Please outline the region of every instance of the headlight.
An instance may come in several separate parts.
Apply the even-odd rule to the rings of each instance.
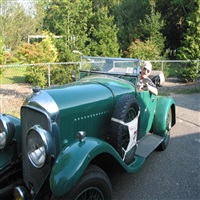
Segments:
[[[0,129],[0,149],[3,149],[5,147],[6,143],[6,134],[4,130],[2,129]]]
[[[41,168],[45,163],[45,162],[50,155],[51,155],[53,147],[51,137],[49,133],[41,127],[39,126],[34,126],[28,131],[27,138],[27,152],[29,159],[34,166],[38,168]]]
[[[10,144],[13,139],[15,131],[15,126],[13,122],[5,115],[2,115],[1,113],[0,118],[0,149],[2,149],[6,147],[6,146]]]

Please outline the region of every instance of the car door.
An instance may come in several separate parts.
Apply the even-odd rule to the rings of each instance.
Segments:
[[[141,91],[143,92],[138,92],[138,100],[140,108],[140,117],[139,128],[138,139],[142,138],[145,134],[149,132],[152,126],[154,116],[156,107],[156,100],[157,96],[153,94],[149,91]]]

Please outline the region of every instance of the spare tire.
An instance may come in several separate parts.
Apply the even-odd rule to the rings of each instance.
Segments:
[[[124,160],[126,164],[131,164],[129,163],[133,162],[136,149],[136,145],[131,148],[125,155],[125,153],[124,149],[127,149],[130,140],[129,131],[128,127],[127,126],[112,120],[111,123],[111,127],[109,141],[110,143],[116,150]],[[113,113],[112,118],[116,119],[125,123],[131,122],[132,120],[138,116],[139,110],[138,102],[136,98],[132,95],[128,94],[123,96],[119,99],[115,105]],[[138,129],[139,125],[138,125],[137,126],[137,131],[138,133]],[[138,124],[139,124],[139,120],[138,119]]]

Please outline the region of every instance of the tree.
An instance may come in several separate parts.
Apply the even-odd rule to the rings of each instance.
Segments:
[[[26,6],[19,3],[21,2],[17,2],[6,0],[5,1],[1,1],[1,12],[0,17],[1,23],[0,30],[0,34],[3,38],[5,42],[6,49],[13,51],[23,42],[28,40],[27,39],[29,34],[34,34],[37,30],[41,29],[37,26],[40,24],[41,20],[41,12],[37,14],[37,10],[35,8],[35,4],[31,2],[30,1],[29,7],[23,7]],[[34,12],[27,12],[29,11],[36,11]]]
[[[147,12],[148,1],[147,0],[143,1],[133,0],[122,0],[121,3],[117,4],[113,10],[113,14],[115,18],[115,23],[117,26],[119,30],[118,35],[118,39],[121,51],[126,51],[132,42],[139,38],[138,27],[139,21],[144,19],[144,17]]]
[[[0,36],[0,64],[4,64],[5,60],[4,62],[5,58],[5,54],[4,50],[3,46],[4,48],[4,43],[2,38]],[[1,75],[1,71],[0,69],[0,73]]]
[[[71,61],[76,59],[78,54],[73,53],[76,52],[80,52],[79,58],[81,54],[88,55],[103,55],[110,56],[114,55],[117,56],[118,54],[117,29],[114,24],[113,17],[109,15],[107,7],[100,7],[97,12],[93,12],[94,8],[90,0],[81,1],[77,0],[64,0],[61,2],[58,0],[56,0],[50,3],[46,11],[44,22],[44,28],[48,30],[57,35],[61,35],[63,38],[57,42],[57,46],[59,50],[60,56],[61,61]]]
[[[117,6],[123,1],[121,0],[108,0],[110,1],[106,0],[92,0],[93,7],[93,11],[96,12],[100,9],[104,7],[107,7],[109,14],[110,15],[114,14],[112,12],[114,8],[115,10],[115,6]]]
[[[163,0],[158,0],[160,1],[156,1],[156,7],[162,15],[162,19],[166,22],[163,30],[163,34],[166,36],[165,50],[170,50],[170,52],[173,52],[169,55],[173,60],[175,57],[174,52],[182,45],[181,42],[184,38],[184,33],[186,32],[187,26],[186,19],[188,15],[193,12],[193,6],[195,1],[199,6],[199,0],[198,1],[194,0],[167,0],[169,1]]]
[[[160,52],[156,45],[149,40],[147,40],[144,42],[143,42],[138,39],[134,43],[133,41],[128,49],[127,56],[127,57],[134,58],[139,58],[143,60],[155,60],[159,58]]]
[[[150,8],[150,14],[146,14],[145,17],[146,18],[142,21],[141,19],[140,21],[138,29],[140,34],[139,35],[140,40],[143,41],[149,40],[150,43],[156,46],[156,48],[159,53],[159,55],[161,55],[164,49],[164,44],[165,40],[162,33],[162,30],[165,24],[161,17],[161,14],[155,10],[155,0],[149,0]]]
[[[155,0],[149,0],[149,6],[145,9],[150,11],[146,14],[145,13],[144,19],[139,19],[139,23],[136,25],[134,34],[138,36],[138,38],[134,40],[135,35],[134,37],[133,35],[133,41],[128,48],[128,52],[126,55],[129,57],[133,57],[143,59],[150,59],[150,60],[154,59],[158,59],[160,55],[161,55],[164,48],[164,39],[162,34],[161,31],[164,25],[164,21],[161,18],[161,17],[160,13],[155,10]]]
[[[119,48],[117,36],[118,29],[114,23],[114,19],[111,15],[110,18],[108,12],[108,7],[102,7],[96,12],[91,20],[92,24],[91,28],[90,29],[90,33],[89,38],[90,36],[90,42],[89,47],[91,55],[97,56],[107,56],[114,57],[119,56]]]
[[[63,37],[62,40],[58,41],[57,43],[61,42],[63,44],[57,44],[59,49],[62,45],[71,51],[67,51],[68,54],[70,52],[71,56],[69,57],[73,57],[74,54],[73,51],[78,51],[84,53],[82,54],[87,54],[89,53],[89,49],[85,48],[87,43],[88,43],[89,38],[88,37],[88,21],[92,15],[92,5],[91,1],[87,0],[83,1],[75,0],[76,1],[67,0],[63,0],[62,2],[59,0],[55,0],[50,3],[47,8],[45,12],[44,25],[44,29],[45,29],[55,34],[55,35],[59,35]],[[62,52],[60,48],[59,52],[65,54],[65,52]],[[72,61],[70,60],[64,60],[67,61]],[[60,57],[64,58],[64,56]]]
[[[193,12],[192,12],[186,17],[186,21],[187,27],[186,32],[183,34],[184,38],[181,43],[181,47],[178,49],[178,53],[177,57],[180,59],[189,60],[199,60],[200,58],[200,5],[199,0],[194,0],[193,8]],[[180,74],[180,78],[188,82],[189,81],[194,81],[196,77],[196,63],[191,63],[193,64],[189,64],[182,69]],[[198,73],[198,76],[200,76],[200,73]]]
[[[3,48],[4,44],[3,40],[0,36],[0,65],[5,64],[5,53]],[[0,67],[0,77],[4,74],[2,73],[6,70],[4,68]]]
[[[181,46],[178,50],[178,58],[180,58],[186,60],[196,60],[200,59],[200,2],[199,0],[195,0],[193,6],[193,12],[190,13],[186,18],[186,22],[187,26],[186,31],[187,32],[183,33],[183,39],[181,42]]]

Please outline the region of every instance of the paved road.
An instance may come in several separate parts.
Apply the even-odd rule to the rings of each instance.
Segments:
[[[118,170],[116,174],[111,177],[113,188],[114,200],[187,200],[200,200],[200,94],[191,94],[189,95],[172,95],[177,105],[177,123],[171,132],[171,139],[168,148],[162,152],[154,152],[150,155],[142,168],[136,173],[132,174]]]

